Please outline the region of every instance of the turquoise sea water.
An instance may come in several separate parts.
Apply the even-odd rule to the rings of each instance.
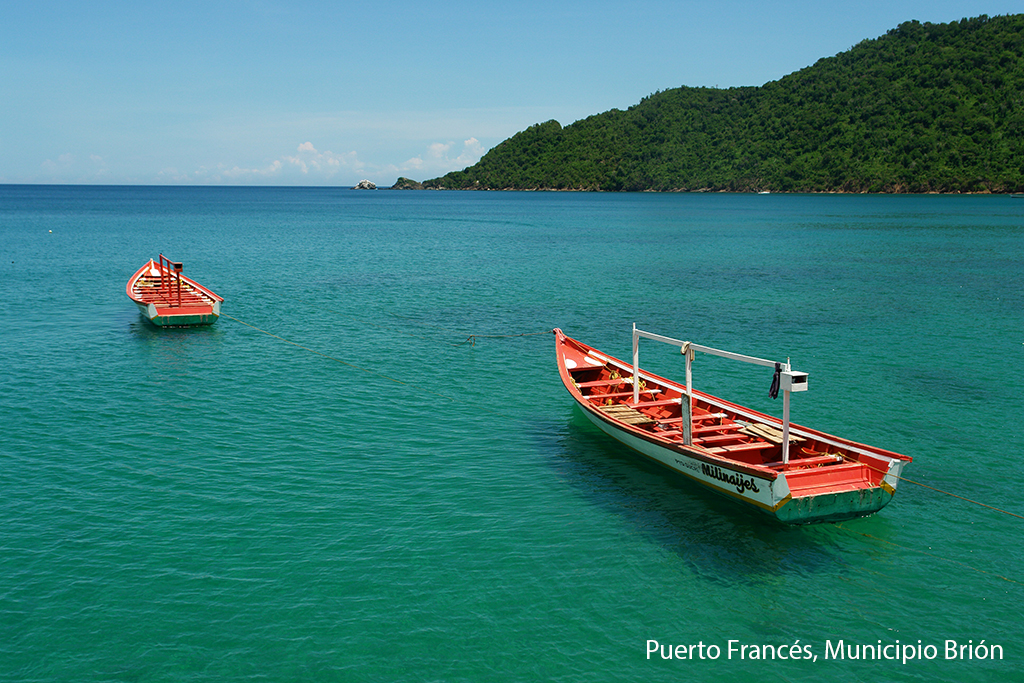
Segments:
[[[842,196],[365,192],[331,189],[0,186],[0,681],[737,681],[1019,681],[1024,667],[1024,519],[903,482],[892,504],[874,516],[837,525],[781,527],[637,460],[587,424],[559,384],[550,329],[556,327],[615,356],[630,356],[630,326],[760,357],[785,358],[810,375],[810,391],[794,397],[794,421],[913,456],[906,478],[1024,516],[1024,200],[986,196]],[[146,324],[123,292],[129,275],[161,251],[225,299],[223,318],[210,329],[159,330]],[[701,356],[695,364],[695,387],[777,414],[782,406],[766,398],[771,372]],[[933,645],[934,660],[834,659],[839,640],[846,646]],[[640,348],[643,366],[680,378],[679,352],[653,343]],[[975,659],[945,659],[949,640],[974,647]],[[788,657],[793,644],[799,659],[750,659],[749,645]],[[677,645],[696,645],[693,660],[661,657]],[[1003,659],[977,658],[996,645]]]

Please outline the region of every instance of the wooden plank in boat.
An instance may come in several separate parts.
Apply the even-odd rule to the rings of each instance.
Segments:
[[[758,423],[752,423],[740,430],[743,433],[763,439],[777,445],[783,444],[783,435],[782,430],[766,425]],[[790,434],[790,443],[799,443],[804,441],[805,439]]]
[[[609,416],[631,425],[646,424],[656,422],[653,419],[628,406],[621,404],[612,404],[614,405],[598,406],[600,410]]]
[[[759,450],[771,448],[772,444],[761,442],[750,443],[731,445],[718,446],[714,447],[705,447],[708,451],[716,454],[728,456],[731,453],[746,451]]]

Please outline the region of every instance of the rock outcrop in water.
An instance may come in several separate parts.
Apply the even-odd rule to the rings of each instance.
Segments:
[[[398,179],[391,189],[406,190],[419,190],[424,189],[423,184],[405,177],[399,177]]]

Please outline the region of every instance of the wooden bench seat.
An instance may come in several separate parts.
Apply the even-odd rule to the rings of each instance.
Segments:
[[[716,454],[728,456],[731,453],[769,449],[776,446],[766,442],[753,442],[741,444],[707,447],[708,451]]]
[[[715,419],[728,417],[728,413],[708,413],[706,414],[696,414],[692,416],[692,420],[694,423],[708,419]],[[677,417],[673,418],[669,418],[658,421],[662,424],[672,424],[681,423],[685,419],[682,417]]]
[[[699,434],[720,431],[727,431],[734,432],[740,429],[742,425],[735,423],[724,423],[726,424],[695,426],[691,428],[691,436]],[[672,429],[670,430],[660,431],[654,432],[661,436],[669,436],[682,435],[683,429]],[[677,423],[681,421],[674,419],[672,420],[659,420],[659,426],[671,421]],[[698,439],[694,439],[694,443],[698,443]],[[736,435],[729,435],[734,438]]]
[[[693,438],[693,443],[701,445],[704,444],[731,440],[736,441],[738,438],[737,434],[733,433],[728,433],[724,434],[715,434],[707,436]]]
[[[758,423],[751,423],[743,428],[741,431],[749,435],[766,440],[776,445],[781,445],[783,442],[783,433],[781,429],[771,426]],[[801,443],[806,440],[801,437],[796,436],[791,433],[788,438],[791,444]]]
[[[736,431],[742,428],[742,424],[732,422],[722,424],[693,426],[691,429],[691,434],[696,434],[714,431]]]
[[[628,398],[633,396],[633,390],[618,392],[612,392],[604,394],[583,394],[584,398],[592,399],[619,398]],[[660,389],[657,388],[653,389],[648,389],[640,390],[639,393],[642,394],[648,393],[653,395],[654,394],[660,393]]]
[[[765,463],[765,466],[774,469],[809,467],[815,467],[821,465],[825,465],[842,462],[842,458],[837,459],[835,456],[828,455],[815,457],[793,458],[791,454],[790,461],[786,464],[778,462]]]
[[[644,401],[634,404],[629,404],[630,407],[637,408],[657,407],[671,405],[675,404],[676,405],[680,404],[681,400],[680,398],[674,398],[672,399],[668,399],[649,401]]]
[[[612,386],[620,384],[632,384],[632,377],[621,377],[623,378],[598,380],[576,383],[576,386],[581,389],[586,388],[606,386]]]

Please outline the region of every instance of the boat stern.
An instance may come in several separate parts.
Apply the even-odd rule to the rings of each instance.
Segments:
[[[173,308],[169,309],[159,308],[153,304],[138,304],[141,313],[153,324],[159,327],[185,327],[210,325],[216,322],[219,317],[219,301],[217,306],[203,307],[194,307],[184,314],[181,309]]]
[[[775,509],[775,516],[782,521],[794,524],[840,521],[870,515],[884,508],[894,497],[900,473],[907,460],[897,459],[886,460],[874,457],[862,456],[861,462],[846,462],[832,466],[794,470],[783,474],[791,495]]]
[[[833,493],[823,493],[811,496],[792,497],[776,508],[775,515],[780,521],[790,524],[806,524],[824,522],[837,522],[869,515],[878,511],[891,501],[895,493],[894,489],[880,486]]]

